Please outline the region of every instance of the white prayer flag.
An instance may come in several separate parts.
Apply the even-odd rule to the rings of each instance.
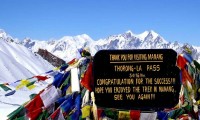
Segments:
[[[76,68],[72,68],[71,71],[71,85],[72,93],[75,92],[80,92],[80,82],[78,76],[78,69]]]
[[[61,91],[60,91],[55,88],[56,87],[52,85],[51,87],[50,87],[46,90],[41,93],[40,96],[42,100],[44,105],[46,108],[50,106],[52,104],[61,96]]]
[[[154,113],[141,113],[140,116],[140,120],[156,120],[157,116],[157,112],[152,112]]]

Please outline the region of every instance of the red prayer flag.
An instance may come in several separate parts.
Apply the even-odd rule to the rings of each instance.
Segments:
[[[25,106],[26,110],[27,108],[27,113],[29,114],[27,114],[30,119],[31,120],[35,120],[40,114],[41,112],[42,114],[42,107],[44,106],[41,97],[40,99],[40,95],[37,95],[32,101]]]
[[[102,116],[101,117],[103,110],[101,109],[97,109],[98,120],[100,120]]]
[[[40,114],[41,114],[43,109],[41,108],[40,108],[36,110],[27,114],[27,115],[30,119],[31,120],[36,120]]]
[[[60,112],[60,108],[59,108],[50,115],[51,119],[55,119],[59,114]]]
[[[49,78],[51,77],[43,76],[33,76],[39,80],[37,81],[44,81]]]
[[[177,59],[177,66],[181,69],[183,69],[186,65],[187,61],[183,56],[179,55]]]
[[[140,118],[140,111],[138,110],[131,110],[130,112],[130,116],[131,120],[139,120]]]
[[[90,62],[86,72],[85,72],[84,76],[81,81],[81,84],[90,91],[92,91],[93,83],[94,83],[92,73],[92,62]]]

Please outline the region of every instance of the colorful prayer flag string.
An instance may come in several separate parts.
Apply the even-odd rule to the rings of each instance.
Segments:
[[[24,115],[32,119],[47,119],[60,120],[71,119],[75,120],[82,119],[101,120],[106,119],[112,119],[116,120],[124,119],[141,120],[143,119],[148,120],[153,120],[157,119],[161,120],[174,119],[198,119],[198,108],[200,104],[200,95],[198,90],[200,89],[200,64],[192,58],[190,54],[183,54],[177,56],[177,65],[180,70],[180,78],[182,83],[179,98],[179,103],[173,108],[166,110],[161,111],[145,112],[138,110],[127,110],[108,108],[99,108],[95,103],[95,95],[92,89],[93,88],[92,69],[92,59],[86,57],[90,56],[87,50],[80,50],[82,58],[78,59],[73,59],[67,67],[65,66],[56,69],[64,72],[58,72],[53,76],[54,80],[53,83],[43,90],[31,100],[26,104],[19,108],[8,116],[10,120],[17,118],[23,118]],[[81,86],[79,86],[80,90],[76,90],[72,91],[72,87],[71,80],[77,80],[77,75]],[[33,84],[24,80],[21,85],[31,86]],[[79,68],[79,74],[77,70],[71,74],[69,73],[74,70]],[[47,77],[49,76],[44,76],[39,80],[43,81],[43,77]]]

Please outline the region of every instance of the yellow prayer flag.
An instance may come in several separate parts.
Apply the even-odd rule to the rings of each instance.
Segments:
[[[27,87],[30,91],[31,90],[35,88],[37,86],[35,85],[31,85]]]
[[[91,108],[91,106],[89,105],[87,105],[83,107],[81,111],[82,111],[82,118],[85,118],[90,116]]]
[[[70,85],[66,91],[66,96],[68,94],[72,94],[71,86]]]
[[[130,111],[119,111],[118,120],[130,120]]]
[[[23,80],[21,80],[19,85],[17,87],[16,85],[16,90],[17,90],[25,86],[30,83],[30,81],[25,79]]]
[[[57,67],[52,70],[56,71],[59,70],[61,67]]]

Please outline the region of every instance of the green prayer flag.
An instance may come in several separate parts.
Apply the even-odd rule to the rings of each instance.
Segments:
[[[0,87],[5,91],[12,90],[10,88],[3,84],[0,84]]]
[[[13,119],[16,120],[29,120],[27,116],[25,114],[24,116],[17,118]]]
[[[19,107],[11,113],[8,115],[6,116],[10,119],[8,120],[14,120],[16,118],[21,118],[19,117],[25,116],[26,108],[25,110],[24,106],[21,106]]]
[[[30,97],[31,101],[37,94],[32,94],[28,96]]]
[[[49,116],[49,114],[47,110],[46,110],[42,112],[37,119],[38,120],[46,120]]]
[[[107,109],[104,110],[105,115],[110,118],[113,119],[118,119],[118,112],[115,110],[107,108]]]
[[[28,87],[34,84],[36,81],[34,81],[29,83],[25,86]]]

